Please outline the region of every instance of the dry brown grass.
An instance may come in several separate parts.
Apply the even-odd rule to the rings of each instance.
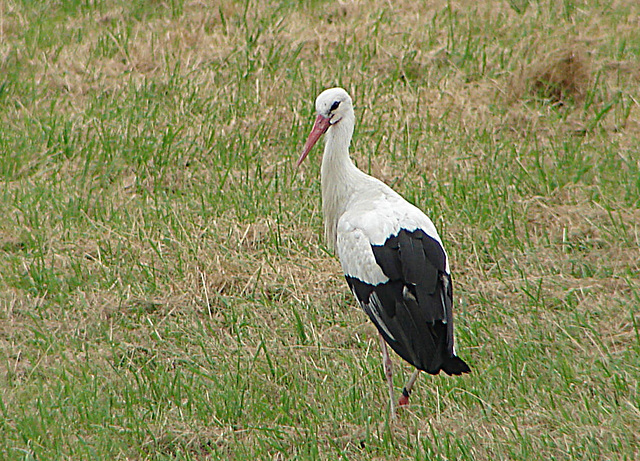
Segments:
[[[579,104],[583,101],[592,84],[591,77],[592,73],[588,57],[585,52],[578,49],[572,49],[570,45],[569,49],[556,51],[541,57],[531,65],[522,80],[522,97],[530,97],[543,99],[554,105]]]

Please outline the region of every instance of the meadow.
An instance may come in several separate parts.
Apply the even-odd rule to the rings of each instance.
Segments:
[[[2,0],[0,10],[0,459],[13,460],[397,459],[402,460],[632,460],[640,458],[640,8],[636,0],[383,1],[258,0]],[[351,155],[359,167],[385,181],[432,217],[448,249],[453,276],[458,353],[474,370],[464,377],[421,376],[408,407],[391,423],[376,331],[349,293],[338,262],[323,240],[319,171],[321,148],[316,148],[299,170],[294,165],[313,122],[315,97],[324,88],[340,85],[354,98],[357,122]],[[398,393],[412,368],[394,356]]]

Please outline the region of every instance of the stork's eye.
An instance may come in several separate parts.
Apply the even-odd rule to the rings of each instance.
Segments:
[[[335,111],[339,106],[340,105],[340,101],[334,101],[330,109],[331,112]]]

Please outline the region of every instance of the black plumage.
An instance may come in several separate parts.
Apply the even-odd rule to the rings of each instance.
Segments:
[[[450,275],[446,271],[446,256],[439,242],[421,230],[409,231],[402,229],[397,235],[391,237],[382,245],[371,245],[377,263],[390,281],[373,286],[351,276],[346,276],[347,282],[365,311],[376,325],[385,340],[397,354],[417,368],[431,374],[438,374],[442,369],[445,373],[457,375],[471,371],[468,365],[454,354],[452,299],[452,287]]]

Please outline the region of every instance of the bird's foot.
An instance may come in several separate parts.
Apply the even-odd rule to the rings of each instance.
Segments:
[[[406,388],[403,388],[402,394],[399,400],[398,405],[400,407],[408,405],[410,395],[410,391],[409,390],[408,392]]]

